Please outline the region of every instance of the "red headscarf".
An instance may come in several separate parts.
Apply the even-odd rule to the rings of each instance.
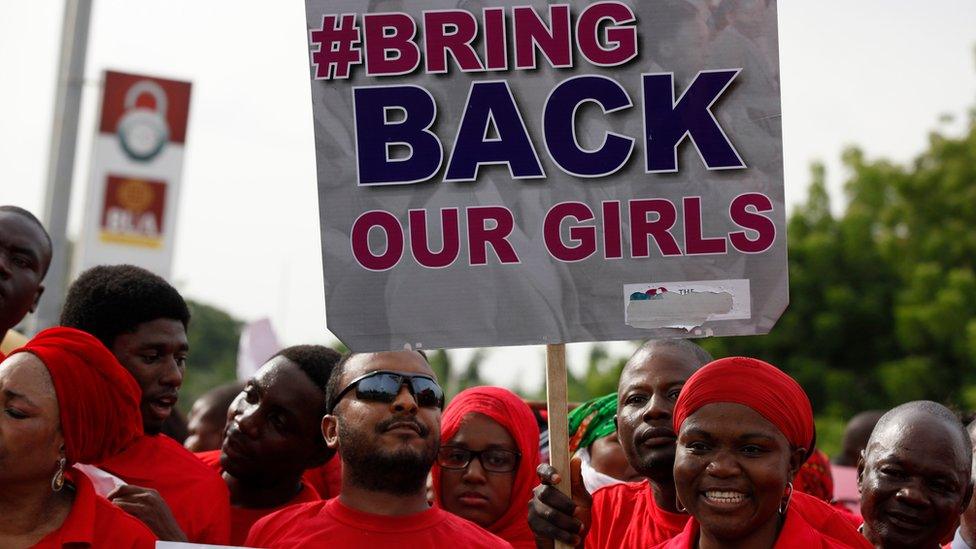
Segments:
[[[712,361],[690,377],[682,388],[674,409],[673,426],[677,433],[687,417],[705,405],[715,403],[737,403],[751,408],[777,427],[794,447],[804,448],[808,458],[814,446],[815,432],[812,407],[806,394],[797,382],[774,366],[757,359],[742,357],[731,357]]]
[[[97,463],[119,452],[143,433],[140,410],[141,391],[135,380],[119,363],[115,357],[99,340],[87,333],[72,328],[56,327],[42,331],[26,344],[10,353],[28,352],[38,357],[45,365],[53,382],[60,412],[61,429],[65,442],[66,460],[70,463]]]
[[[535,548],[535,540],[527,521],[527,503],[532,499],[532,490],[539,482],[535,471],[539,464],[539,427],[531,410],[526,403],[509,390],[497,387],[475,387],[459,393],[450,403],[443,414],[441,426],[441,443],[445,444],[456,434],[468,414],[477,413],[487,416],[505,428],[515,441],[521,454],[521,458],[515,476],[508,510],[487,530],[507,541],[517,548]],[[443,508],[441,500],[440,467],[435,463],[432,471],[433,485],[436,504]]]
[[[833,482],[830,464],[827,456],[820,449],[815,449],[793,478],[794,489],[816,497],[828,503],[833,502]]]

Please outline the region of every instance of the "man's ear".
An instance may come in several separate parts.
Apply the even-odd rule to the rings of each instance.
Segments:
[[[29,310],[31,313],[35,312],[39,303],[40,298],[43,293],[45,289],[43,285],[39,285],[35,294],[33,302]]]
[[[338,419],[335,415],[327,414],[322,418],[321,428],[322,434],[329,449],[337,451],[339,447]]]
[[[971,477],[966,488],[963,501],[961,505],[961,509],[960,514],[968,508],[971,500],[973,496],[974,488],[974,483]]]
[[[864,472],[865,468],[865,450],[862,449],[860,452],[857,464],[857,478],[858,492],[860,493],[862,489],[863,477]]]
[[[306,469],[318,467],[323,465],[331,459],[337,452],[325,443],[324,428],[324,423],[320,423],[320,435],[322,438],[316,443],[313,451],[309,457]]]

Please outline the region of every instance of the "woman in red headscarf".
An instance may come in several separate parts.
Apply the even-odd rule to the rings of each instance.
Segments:
[[[691,376],[683,387],[674,408],[673,425],[678,435],[674,474],[679,503],[692,517],[679,535],[657,547],[676,549],[724,547],[829,549],[842,548],[870,548],[869,544],[841,514],[819,499],[794,490],[792,479],[814,448],[815,432],[811,405],[804,391],[793,379],[770,364],[751,358],[733,357],[713,361]]]
[[[531,409],[516,395],[507,389],[495,387],[475,387],[459,393],[444,411],[441,424],[441,447],[432,474],[436,504],[447,511],[472,521],[512,544],[516,548],[535,548],[535,542],[527,521],[527,504],[538,481],[535,471],[539,463],[539,429]]]
[[[81,331],[65,328],[53,328],[43,331],[0,363],[0,398],[4,410],[0,417],[0,503],[0,547],[31,547],[47,549],[74,547],[152,548],[156,538],[143,524],[96,494],[90,480],[71,465],[101,461],[117,452],[143,433],[139,411],[140,391],[135,381],[97,339]]]

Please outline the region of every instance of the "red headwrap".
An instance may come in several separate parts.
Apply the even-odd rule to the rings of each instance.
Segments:
[[[444,412],[441,425],[441,443],[445,444],[456,434],[468,414],[477,413],[487,416],[505,428],[515,441],[521,454],[521,458],[515,476],[508,510],[488,530],[507,541],[517,548],[535,548],[535,541],[527,521],[527,504],[532,498],[532,490],[539,482],[535,471],[539,464],[539,427],[531,410],[526,403],[509,390],[497,387],[475,387],[459,393],[450,403]],[[441,470],[436,463],[432,470],[433,485],[436,503],[439,507],[443,507],[440,496],[441,486],[440,480]]]
[[[731,357],[712,361],[690,377],[682,388],[674,409],[673,426],[677,433],[686,418],[705,405],[713,403],[737,403],[751,408],[777,427],[794,447],[805,447],[808,458],[814,446],[815,431],[811,404],[806,394],[797,382],[774,366],[757,359],[742,357]]]
[[[833,502],[833,482],[830,463],[828,457],[820,449],[815,449],[806,461],[794,476],[793,483],[796,490],[811,495],[828,503]]]
[[[52,379],[60,410],[61,429],[65,442],[66,460],[70,463],[97,463],[119,452],[143,433],[140,410],[141,391],[135,380],[119,363],[115,357],[99,340],[87,333],[71,328],[56,327],[42,331],[26,344],[10,353],[28,352],[36,356],[44,363]]]

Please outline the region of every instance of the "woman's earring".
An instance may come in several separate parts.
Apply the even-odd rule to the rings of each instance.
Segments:
[[[679,513],[687,513],[687,509],[683,506],[679,499],[676,496],[676,508]]]
[[[65,483],[64,472],[66,464],[66,459],[63,457],[61,457],[58,462],[58,469],[52,479],[51,483],[51,487],[54,492],[59,492],[63,487]]]
[[[779,508],[779,515],[785,515],[788,509],[791,499],[794,490],[792,482],[788,482],[788,493],[786,499]]]

